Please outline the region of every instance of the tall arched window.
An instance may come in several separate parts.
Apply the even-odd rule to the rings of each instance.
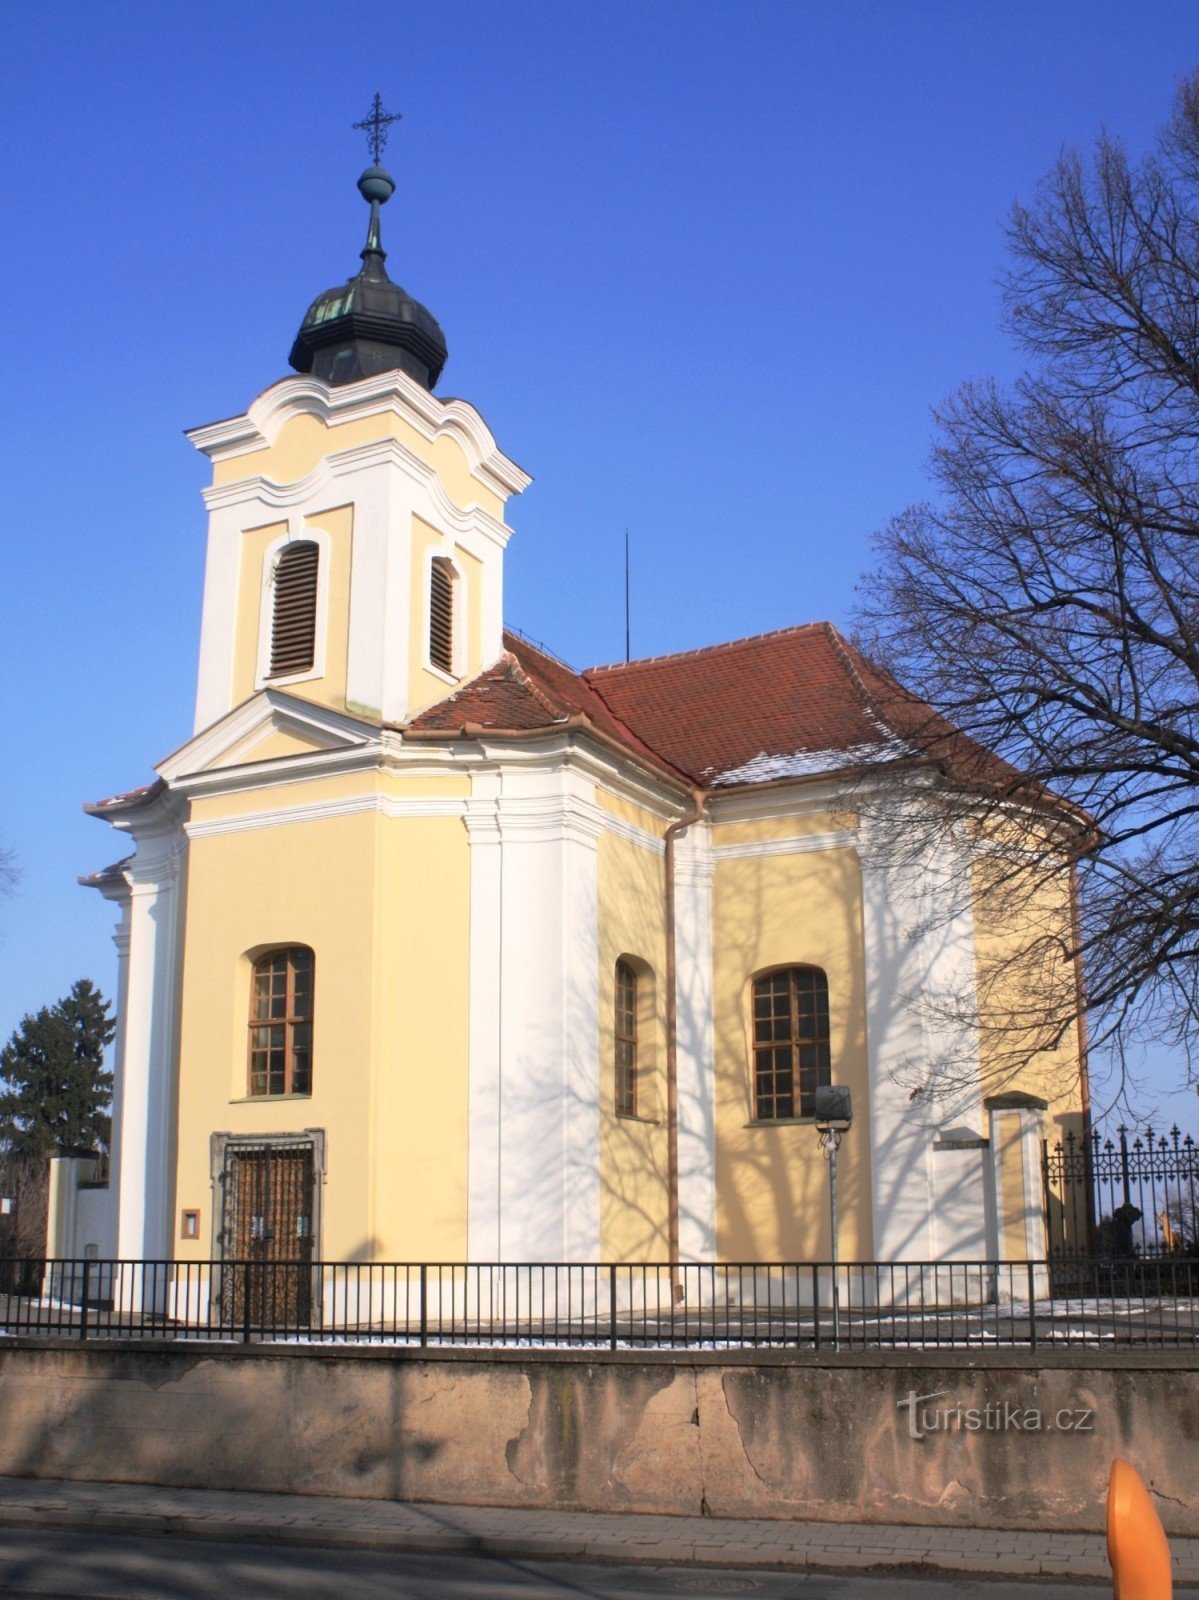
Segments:
[[[455,574],[452,565],[440,556],[431,562],[429,619],[429,654],[432,664],[448,674],[453,674],[455,655],[454,624],[454,592]]]
[[[638,1114],[637,1103],[638,1049],[638,980],[636,972],[625,960],[619,960],[615,968],[615,1002],[614,1025],[615,1053],[615,1110],[618,1115],[634,1117]]]
[[[284,545],[277,558],[274,570],[270,667],[270,677],[283,676],[309,670],[314,666],[315,654],[319,559],[319,547],[314,541],[302,540]]]
[[[312,1039],[314,984],[314,954],[308,947],[295,946],[268,952],[256,960],[253,967],[249,1027],[249,1095],[262,1096],[311,1093],[312,1081]]]
[[[769,972],[753,981],[754,1116],[761,1121],[813,1116],[815,1088],[831,1083],[831,1062],[827,976],[820,968],[792,967]]]

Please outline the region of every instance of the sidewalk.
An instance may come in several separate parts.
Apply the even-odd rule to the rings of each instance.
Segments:
[[[461,1507],[357,1499],[44,1480],[0,1478],[0,1526],[43,1527],[291,1544],[552,1559],[672,1562],[731,1567],[827,1570],[913,1569],[1019,1578],[1110,1579],[1103,1537],[1091,1534],[984,1530]],[[1199,1539],[1172,1539],[1177,1585],[1199,1585]]]

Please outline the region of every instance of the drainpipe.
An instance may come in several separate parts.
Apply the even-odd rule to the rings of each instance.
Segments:
[[[702,818],[706,801],[705,790],[695,789],[692,793],[691,809],[680,819],[668,827],[664,835],[665,908],[666,1062],[668,1229],[668,1253],[673,1298],[677,1303],[683,1299],[684,1292],[679,1265],[679,1181],[677,1047],[675,843],[677,836]]]

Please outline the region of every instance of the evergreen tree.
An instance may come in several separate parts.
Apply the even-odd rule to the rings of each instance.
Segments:
[[[66,998],[24,1019],[0,1054],[0,1142],[12,1156],[44,1159],[65,1146],[94,1150],[108,1147],[111,1129],[112,1074],[103,1069],[103,1051],[115,1034],[115,1025],[105,998],[88,979],[76,981]]]

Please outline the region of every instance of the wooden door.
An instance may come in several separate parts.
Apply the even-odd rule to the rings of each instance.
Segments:
[[[227,1145],[222,1179],[224,1215],[223,1230],[222,1302],[226,1319],[257,1332],[307,1325],[311,1320],[313,1259],[314,1149],[310,1142]]]

